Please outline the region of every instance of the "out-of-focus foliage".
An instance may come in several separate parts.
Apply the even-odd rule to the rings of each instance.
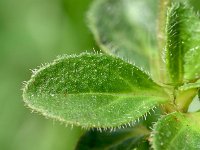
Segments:
[[[149,132],[146,128],[139,125],[137,125],[133,127],[135,128],[117,129],[116,131],[108,132],[104,132],[106,131],[100,132],[95,130],[91,130],[85,133],[80,139],[77,145],[76,150],[98,150],[102,149],[111,150],[129,150],[133,149],[142,150],[147,150],[149,146],[148,142],[144,139],[147,139],[148,133]]]
[[[22,81],[26,80],[30,77],[31,71],[28,69],[33,69],[42,64],[40,62],[48,62],[58,55],[66,53],[79,53],[84,50],[92,49],[95,45],[92,36],[87,27],[85,14],[88,9],[91,0],[16,0],[0,0],[0,150],[7,150],[68,150],[73,149],[82,131],[77,128],[70,129],[58,123],[54,123],[50,120],[45,119],[37,114],[31,114],[29,110],[24,106],[21,95]]]
[[[158,1],[156,0],[121,0],[97,0],[92,4],[91,8],[88,12],[88,16],[89,24],[91,31],[92,31],[97,42],[99,44],[103,51],[127,59],[132,62],[137,66],[142,68],[147,71],[150,71],[150,67],[149,61],[152,61],[152,56],[153,56],[157,55],[156,42],[156,25],[157,11]]]

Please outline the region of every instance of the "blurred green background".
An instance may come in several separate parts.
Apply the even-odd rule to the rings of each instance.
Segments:
[[[46,119],[42,116],[32,112],[24,106],[22,99],[22,82],[29,80],[31,73],[30,69],[34,69],[35,68],[43,63],[52,61],[57,55],[64,54],[79,53],[82,51],[94,49],[95,45],[92,36],[86,25],[86,18],[85,14],[88,9],[91,0],[10,0],[0,0],[0,150],[72,150],[79,136],[80,136],[81,130],[77,128],[72,129],[51,120]]]
[[[0,150],[70,150],[74,148],[76,142],[82,131],[76,127],[72,130],[64,125],[47,119],[35,113],[31,113],[30,110],[25,107],[22,98],[22,91],[20,90],[22,87],[22,81],[26,81],[30,78],[31,74],[30,70],[35,68],[43,63],[52,61],[57,55],[64,54],[80,53],[81,51],[91,50],[96,46],[92,36],[86,25],[87,24],[85,14],[89,7],[91,0],[0,0]],[[192,0],[197,8],[200,7],[198,0]]]

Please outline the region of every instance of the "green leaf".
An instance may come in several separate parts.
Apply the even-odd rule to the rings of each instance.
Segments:
[[[180,92],[181,91],[185,91],[190,89],[199,88],[200,88],[200,79],[195,82],[193,83],[187,83],[179,87]]]
[[[100,127],[104,128],[111,127],[115,127],[134,121],[146,113],[151,109],[160,104],[168,101],[168,97],[161,87],[154,83],[150,78],[150,77],[140,70],[132,65],[118,58],[116,58],[102,54],[90,54],[84,53],[78,56],[65,56],[61,57],[52,63],[41,68],[35,73],[25,87],[23,94],[23,98],[27,105],[33,109],[40,112],[45,116],[59,120],[69,124],[79,125],[85,127]]]
[[[184,114],[182,113],[176,112],[171,114],[170,114],[163,117],[155,124],[154,129],[152,136],[152,145],[155,150],[180,150],[184,149],[189,150],[195,150],[200,149],[200,121],[199,123],[200,117],[200,112]]]
[[[200,57],[200,21],[198,16],[187,6],[181,3],[180,4],[176,4],[171,7],[168,12],[167,21],[166,32],[167,36],[166,49],[165,55],[167,70],[168,70],[170,79],[169,80],[170,82],[175,84],[176,85],[183,83],[183,82],[199,78],[200,76],[200,65],[199,61]]]
[[[77,145],[76,150],[102,150],[100,149],[107,150],[131,150],[135,148],[142,150],[146,150],[150,148],[150,146],[146,139],[148,137],[149,133],[149,131],[144,127],[140,125],[138,125],[133,128],[117,129],[116,131],[110,132],[102,131],[104,132],[99,132],[96,130],[91,130],[85,133],[80,139]]]
[[[196,42],[198,46],[194,47],[190,49],[189,50],[185,55],[185,62],[184,69],[185,67],[185,72],[184,76],[186,80],[188,80],[199,79],[200,77],[200,62],[199,64],[200,56],[200,22],[199,24],[199,31],[198,36],[195,37],[197,42]]]
[[[154,60],[150,60],[152,56],[152,53],[156,54],[156,13],[157,7],[156,2],[157,0],[122,0],[96,0],[93,4],[88,14],[88,20],[89,26],[94,35],[97,42],[100,46],[102,50],[108,53],[116,55],[129,60],[134,63],[138,66],[149,70],[149,62]],[[153,58],[155,61],[155,56]]]

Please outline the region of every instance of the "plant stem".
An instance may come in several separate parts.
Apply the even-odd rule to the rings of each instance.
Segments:
[[[178,108],[178,110],[180,110],[182,112],[187,112],[189,106],[193,99],[196,95],[198,91],[198,89],[191,89],[186,91],[180,92],[177,96],[176,101],[175,101]]]

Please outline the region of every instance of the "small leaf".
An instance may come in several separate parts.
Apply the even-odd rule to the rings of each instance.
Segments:
[[[157,7],[156,2],[157,0],[123,0],[96,0],[93,4],[88,14],[88,19],[89,26],[92,31],[97,42],[104,51],[121,57],[126,58],[138,66],[149,70],[149,62],[152,56],[151,54],[157,52],[156,49],[156,13]]]
[[[200,88],[200,79],[195,82],[193,83],[187,83],[182,86],[179,87],[180,92],[181,91],[185,91],[190,89],[199,88]]]
[[[166,30],[167,38],[165,58],[168,72],[169,72],[170,82],[175,84],[176,85],[182,84],[183,82],[199,78],[200,74],[200,66],[199,62],[200,56],[200,21],[198,16],[187,6],[181,3],[180,4],[176,4],[172,6],[169,10],[167,18],[167,25]]]
[[[84,127],[100,127],[104,128],[111,127],[115,127],[134,121],[146,113],[157,105],[168,101],[168,97],[161,87],[154,83],[150,78],[150,77],[140,70],[132,65],[118,58],[116,58],[102,54],[89,54],[85,53],[78,56],[64,56],[50,64],[39,69],[32,77],[24,89],[23,98],[27,105],[33,109],[40,112],[47,117],[54,118],[69,124],[80,125]]]
[[[177,112],[167,115],[162,118],[155,124],[154,129],[152,136],[152,145],[155,150],[180,150],[184,149],[189,150],[195,150],[200,149],[200,121],[199,123],[200,117],[200,112],[185,114]]]
[[[80,139],[77,145],[76,150],[95,150],[99,149],[108,150],[131,150],[135,148],[142,150],[146,150],[150,148],[149,144],[146,140],[149,134],[149,132],[145,127],[137,125],[133,128],[117,129],[116,131],[110,132],[102,131],[104,132],[99,132],[96,130],[91,130],[85,133]]]

